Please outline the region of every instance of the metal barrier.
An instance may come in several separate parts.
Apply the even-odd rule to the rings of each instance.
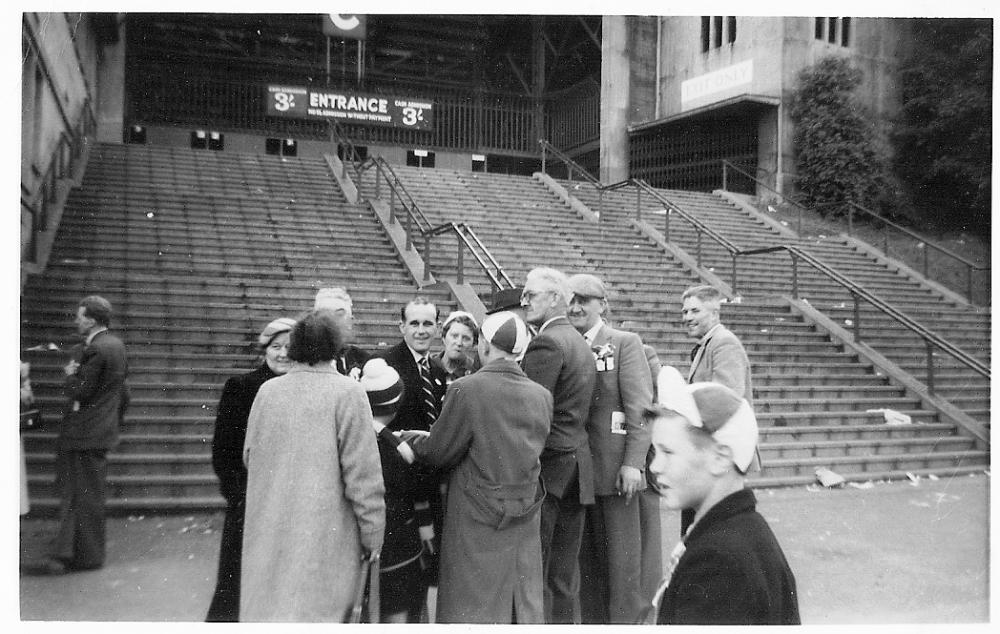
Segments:
[[[471,227],[464,223],[447,222],[433,227],[415,200],[410,194],[389,163],[383,157],[372,157],[362,160],[351,141],[336,122],[332,122],[330,128],[332,142],[345,148],[342,169],[345,175],[349,163],[357,180],[356,185],[360,195],[365,173],[373,169],[375,173],[375,197],[381,200],[383,180],[389,189],[390,224],[400,222],[406,235],[406,250],[414,250],[415,237],[420,238],[423,245],[422,257],[424,261],[424,281],[429,280],[433,257],[432,238],[449,234],[456,237],[456,275],[458,284],[463,284],[465,279],[465,251],[467,249],[495,289],[512,288],[516,286],[497,260]],[[396,210],[397,199],[403,215],[402,223]]]
[[[745,250],[679,207],[641,179],[630,179],[609,185],[605,185],[584,170],[567,156],[542,139],[543,157],[547,152],[567,164],[568,169],[577,171],[601,193],[599,217],[603,215],[603,192],[621,189],[631,186],[636,190],[636,220],[641,221],[642,194],[645,193],[664,205],[665,215],[664,237],[666,241],[670,240],[670,217],[675,214],[693,226],[697,234],[696,261],[701,266],[702,235],[707,236],[729,253],[731,260],[731,290],[736,295],[738,288],[738,258],[777,252],[786,250],[792,257],[791,287],[792,297],[798,299],[799,276],[797,263],[802,260],[839,285],[847,289],[854,299],[854,336],[856,341],[861,341],[860,306],[859,302],[863,299],[924,340],[927,351],[927,385],[930,393],[934,394],[934,375],[933,352],[935,348],[944,351],[972,370],[986,378],[990,378],[990,368],[939,335],[889,304],[879,297],[801,248],[790,245],[779,245]]]
[[[922,263],[924,277],[929,277],[929,253],[932,249],[953,259],[966,267],[966,298],[973,303],[973,271],[989,271],[992,267],[985,267],[972,262],[948,249],[929,240],[919,234],[851,201],[823,203],[809,207],[801,202],[778,191],[766,183],[749,174],[728,161],[722,160],[722,189],[727,191],[729,170],[731,170],[753,181],[758,185],[780,196],[782,200],[795,206],[797,210],[797,234],[802,235],[803,210],[817,210],[827,206],[842,205],[847,206],[848,236],[854,236],[854,213],[859,212],[886,226],[891,228],[924,245]],[[882,252],[888,257],[890,256],[888,232],[883,232]]]

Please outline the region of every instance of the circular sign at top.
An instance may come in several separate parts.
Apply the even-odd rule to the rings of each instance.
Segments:
[[[353,14],[325,14],[323,17],[323,32],[326,36],[344,39],[353,39],[362,40],[366,39],[366,16]]]

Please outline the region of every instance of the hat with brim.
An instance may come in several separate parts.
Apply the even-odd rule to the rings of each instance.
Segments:
[[[269,323],[264,329],[259,336],[258,341],[261,346],[265,347],[269,346],[272,340],[281,333],[291,331],[297,322],[293,319],[289,318],[278,318]]]

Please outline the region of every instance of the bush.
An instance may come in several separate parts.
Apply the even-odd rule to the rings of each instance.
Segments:
[[[827,57],[801,72],[791,102],[790,115],[794,124],[793,141],[798,177],[797,184],[802,202],[825,215],[839,215],[847,212],[845,202],[850,201],[874,211],[893,214],[893,186],[887,172],[887,162],[878,148],[874,126],[863,114],[852,94],[862,80],[862,73],[842,57]]]

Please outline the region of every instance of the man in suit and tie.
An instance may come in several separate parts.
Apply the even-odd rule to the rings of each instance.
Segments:
[[[430,349],[439,332],[439,311],[436,305],[419,295],[400,309],[400,331],[404,339],[381,355],[389,366],[397,371],[403,383],[404,394],[395,418],[388,426],[393,430],[420,430],[429,431],[440,413],[443,399],[447,386],[445,369],[430,357]],[[443,524],[443,508],[441,488],[444,481],[442,475],[429,467],[421,472],[421,482],[414,500],[414,506],[425,551],[424,561],[429,585],[437,587],[437,555],[440,551],[440,540]],[[431,597],[428,608],[432,611],[436,601]]]
[[[554,410],[553,421],[541,457],[541,474],[546,490],[541,516],[541,531],[546,623],[581,623],[579,592],[580,583],[579,554],[584,518],[584,506],[594,502],[594,475],[586,427],[596,375],[594,358],[588,345],[581,335],[568,321],[566,313],[571,295],[566,276],[555,269],[538,267],[527,274],[521,301],[528,322],[538,329],[522,359],[522,368],[527,376],[547,389],[553,394]]]
[[[643,411],[652,405],[652,383],[649,366],[639,335],[611,328],[604,319],[608,306],[605,287],[599,278],[588,274],[577,274],[568,279],[572,297],[567,315],[570,322],[584,337],[592,351],[596,370],[596,382],[587,428],[594,465],[595,504],[587,508],[580,558],[581,574],[581,600],[584,623],[636,624],[650,598],[642,595],[643,563],[643,544],[639,494],[646,488],[645,465],[650,443],[650,431],[644,423]]]
[[[688,376],[688,383],[705,382],[715,382],[726,386],[745,399],[752,407],[753,401],[749,359],[739,338],[721,323],[720,310],[723,296],[716,288],[706,285],[699,285],[687,289],[682,295],[682,317],[689,336],[698,340],[691,352],[691,364]],[[681,530],[683,535],[694,519],[694,511],[684,510],[681,517]],[[759,451],[750,467],[760,469]]]
[[[56,455],[57,483],[60,496],[59,518],[60,524],[52,555],[35,566],[34,573],[59,574],[72,570],[90,570],[102,567],[106,557],[105,489],[107,473],[107,451],[118,444],[120,426],[129,398],[125,382],[128,370],[125,347],[120,339],[108,331],[112,309],[107,299],[94,295],[82,299],[74,316],[77,333],[86,340],[82,347],[77,347],[64,370],[68,403],[58,435]]]
[[[337,355],[334,364],[339,373],[360,382],[362,367],[373,356],[361,348],[349,344],[353,336],[353,303],[351,297],[344,288],[338,287],[320,289],[317,293],[315,300],[314,308],[330,310],[336,315],[344,335],[344,346]]]

